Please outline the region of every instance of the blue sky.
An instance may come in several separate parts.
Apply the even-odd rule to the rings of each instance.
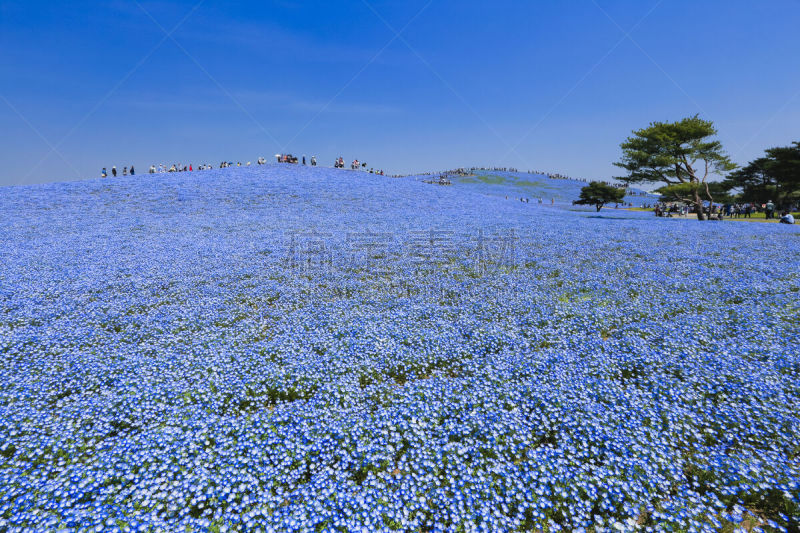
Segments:
[[[245,161],[282,152],[316,155],[323,165],[341,154],[347,161],[357,158],[393,173],[489,165],[553,171],[580,177],[606,179],[615,175],[620,143],[633,130],[655,120],[674,120],[697,113],[717,123],[724,146],[740,165],[759,155],[764,148],[800,139],[800,62],[800,1],[572,0],[471,2],[442,0],[320,2],[264,1],[74,1],[0,0],[0,186],[97,177],[102,167],[134,165],[141,174],[151,163]]]

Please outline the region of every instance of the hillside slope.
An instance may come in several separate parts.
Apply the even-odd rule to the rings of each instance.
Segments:
[[[483,184],[444,187],[341,170],[275,165],[0,189],[0,530],[243,530],[291,531],[578,530],[602,523],[627,531],[642,523],[663,530],[715,529],[743,522],[745,510],[789,529],[797,525],[800,417],[800,342],[797,258],[800,228],[780,225],[687,222],[616,210],[598,214],[510,200],[484,191]]]
[[[571,205],[573,201],[579,199],[581,188],[588,184],[579,180],[552,178],[542,174],[534,174],[518,172],[494,171],[483,171],[479,170],[468,176],[450,176],[451,182],[458,188],[480,193],[506,197],[513,199],[525,198],[538,203],[538,199],[547,204]],[[624,198],[624,202],[640,206],[645,203],[652,204],[658,200],[658,195],[648,195],[639,189],[630,188],[631,193]],[[418,176],[419,181],[431,180],[431,176]]]

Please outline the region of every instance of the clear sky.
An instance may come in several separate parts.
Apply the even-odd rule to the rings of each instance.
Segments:
[[[722,142],[737,163],[745,163],[769,147],[800,139],[800,0],[648,0],[626,1],[592,0],[466,1],[462,0],[244,1],[160,1],[140,0],[74,1],[0,0],[0,185],[32,183],[98,177],[102,167],[135,165],[140,174],[152,163],[246,161],[281,152],[314,155],[327,166],[335,156],[360,159],[392,173],[487,165],[552,171],[578,177],[607,179],[615,175],[620,143],[633,130],[655,120],[674,120],[697,113],[716,122]]]

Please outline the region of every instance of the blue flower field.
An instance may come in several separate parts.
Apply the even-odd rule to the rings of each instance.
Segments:
[[[0,189],[0,531],[606,531],[797,531],[800,513],[800,227],[775,224],[658,219],[648,212],[572,210],[560,181],[535,178],[558,192],[556,206],[519,202],[519,190],[534,177],[519,175],[506,201],[502,181],[457,183],[448,187],[332,169],[269,165]]]

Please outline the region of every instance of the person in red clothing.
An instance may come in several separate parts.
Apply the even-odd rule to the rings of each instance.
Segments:
[[[191,163],[189,166],[189,171],[193,171],[193,168]]]

